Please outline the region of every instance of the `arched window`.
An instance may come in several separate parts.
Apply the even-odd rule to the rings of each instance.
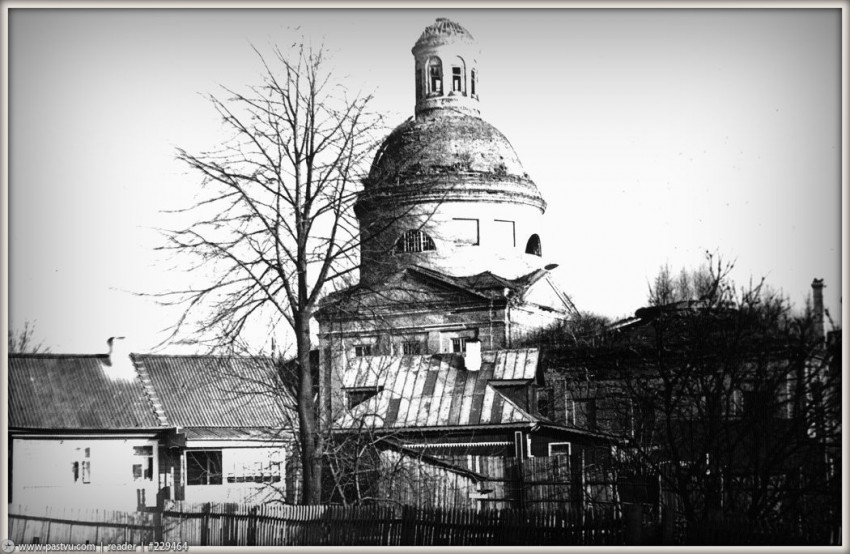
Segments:
[[[429,90],[428,89],[429,94],[443,94],[442,77],[442,64],[440,58],[436,57],[431,57],[428,61],[427,66]]]
[[[433,240],[426,234],[419,230],[409,230],[402,234],[396,243],[395,248],[395,253],[404,253],[428,251],[432,251],[436,249]]]
[[[472,69],[471,74],[471,95],[476,97],[477,93],[477,71],[476,69]]]
[[[465,64],[462,58],[456,57],[452,65],[452,83],[451,92],[457,94],[465,94]]]
[[[540,238],[537,234],[533,234],[528,240],[525,251],[525,253],[534,255],[538,256],[542,256],[542,250]]]

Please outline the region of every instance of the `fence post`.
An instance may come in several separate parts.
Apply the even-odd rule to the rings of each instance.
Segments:
[[[201,529],[200,528],[201,536],[201,546],[209,546],[210,522],[211,503],[208,502],[204,504],[202,508]]]
[[[627,503],[623,505],[624,513],[624,541],[626,545],[633,546],[641,544],[643,506],[640,504],[631,504]]]
[[[165,505],[165,499],[168,492],[167,487],[157,492],[156,499],[156,505],[153,511],[153,533],[154,535],[153,540],[161,543],[164,539],[163,518],[163,513]]]
[[[401,531],[401,546],[415,546],[416,516],[414,508],[404,505],[402,508]]]
[[[258,513],[258,506],[253,506],[249,509],[246,544],[248,546],[257,546],[257,535]]]

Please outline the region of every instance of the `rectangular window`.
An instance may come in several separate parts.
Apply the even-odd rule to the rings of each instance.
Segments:
[[[571,455],[571,442],[554,442],[548,445],[548,456],[563,455]]]
[[[596,398],[580,398],[571,401],[572,414],[568,414],[568,419],[575,427],[592,431],[597,429],[597,419]]]
[[[466,349],[466,344],[468,339],[464,337],[451,338],[452,344],[452,353],[465,353]]]
[[[87,484],[91,483],[91,473],[90,448],[84,448],[82,453],[84,459],[72,462],[72,471],[74,482],[81,482]],[[77,448],[77,456],[79,456],[81,448]]]
[[[228,451],[228,468],[226,478],[227,483],[279,483],[282,479],[283,455],[281,450],[251,449]]]
[[[508,220],[494,220],[494,232],[493,243],[498,246],[516,247],[515,228],[515,222]]]
[[[355,348],[355,356],[358,357],[372,356],[372,345],[365,344],[367,345],[357,345],[353,348]]]
[[[479,219],[454,218],[452,229],[455,243],[462,245],[479,245]]]
[[[187,485],[218,485],[222,484],[222,450],[208,450],[206,451],[186,451],[186,469],[187,475],[186,479]]]
[[[441,76],[442,68],[440,65],[431,65],[429,69],[430,74],[431,88],[432,93],[442,94],[442,74]]]
[[[141,446],[139,447],[133,447],[134,458],[133,471],[133,476],[134,480],[153,480],[153,446]]]
[[[462,92],[462,71],[460,67],[454,66],[452,68],[452,92]]]
[[[422,350],[422,346],[421,342],[417,341],[407,341],[402,343],[402,355],[420,355]]]

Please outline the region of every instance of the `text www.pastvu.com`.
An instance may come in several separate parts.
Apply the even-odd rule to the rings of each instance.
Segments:
[[[96,551],[97,545],[89,543],[87,544],[67,544],[63,543],[51,544],[37,544],[19,544],[18,547],[19,551],[24,552],[39,552],[62,551]]]

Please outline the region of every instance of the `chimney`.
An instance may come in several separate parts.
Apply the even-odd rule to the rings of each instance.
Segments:
[[[481,341],[477,339],[469,339],[466,341],[465,368],[468,371],[480,371],[482,361],[481,354]]]
[[[136,374],[126,342],[126,338],[121,335],[116,337],[110,337],[107,342],[109,348],[108,355],[108,360],[103,365],[107,375],[112,379],[125,380],[131,380],[135,378]]]
[[[823,340],[825,335],[824,322],[823,287],[824,289],[823,279],[819,279],[815,278],[811,285],[812,289],[813,303],[814,326],[816,335],[819,340]]]

